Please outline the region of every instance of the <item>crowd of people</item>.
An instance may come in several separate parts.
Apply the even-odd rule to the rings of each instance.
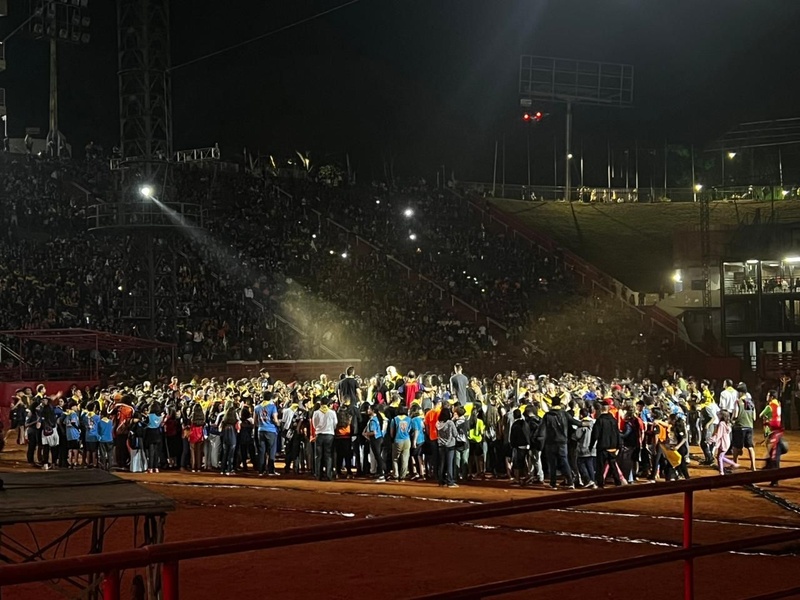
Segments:
[[[456,195],[415,182],[391,193],[379,186],[332,188],[306,180],[267,181],[245,173],[193,168],[175,171],[174,200],[203,203],[207,211],[202,234],[186,237],[177,230],[156,243],[155,277],[171,283],[155,288],[158,329],[148,331],[149,292],[141,245],[136,236],[87,231],[86,215],[92,203],[111,187],[111,174],[97,151],[85,161],[6,155],[1,162],[0,201],[12,208],[0,216],[7,229],[0,243],[0,329],[84,327],[177,343],[177,367],[165,356],[158,357],[156,373],[141,353],[100,353],[104,373],[134,377],[201,372],[210,364],[238,361],[356,356],[373,361],[454,360],[464,357],[530,361],[535,368],[562,370],[590,364],[595,371],[611,375],[617,367],[606,354],[586,357],[585,331],[561,327],[562,315],[571,313],[612,335],[620,361],[646,373],[671,361],[658,335],[606,299],[580,289],[559,261],[514,238],[488,231]],[[22,351],[41,372],[74,366],[89,357],[82,353],[67,353],[30,343]],[[15,366],[6,354],[4,368]],[[490,327],[489,318],[504,329]]]
[[[64,393],[49,394],[45,383],[15,392],[9,435],[27,447],[27,463],[45,470],[91,468],[155,473],[169,469],[237,476],[251,471],[261,476],[307,476],[323,480],[362,478],[377,481],[429,480],[450,487],[494,477],[519,486],[541,484],[553,488],[590,488],[691,477],[688,466],[694,462],[715,468],[721,476],[738,468],[757,469],[757,425],[763,423],[767,468],[778,468],[788,445],[783,438],[782,403],[776,390],[769,391],[761,411],[744,384],[725,380],[717,391],[714,382],[686,377],[678,370],[670,370],[659,380],[601,379],[585,372],[557,377],[509,372],[489,378],[468,377],[456,363],[450,375],[400,373],[392,366],[375,376],[360,378],[352,366],[337,377],[320,376],[316,381],[276,382],[265,369],[254,379],[181,381],[177,375],[155,385],[147,380],[132,387],[72,388]],[[692,456],[691,447],[699,447],[701,454]]]

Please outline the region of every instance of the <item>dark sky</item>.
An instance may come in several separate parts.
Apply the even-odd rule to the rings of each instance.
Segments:
[[[217,141],[228,156],[247,148],[286,157],[296,150],[310,150],[318,162],[341,160],[347,151],[363,178],[380,173],[383,157],[394,157],[397,173],[428,175],[443,163],[461,179],[489,179],[495,139],[507,138],[510,180],[521,181],[525,140],[516,93],[519,56],[524,53],[634,64],[636,71],[635,108],[623,110],[577,107],[575,114],[575,142],[604,147],[608,138],[617,147],[638,139],[641,147],[663,145],[663,139],[704,143],[741,121],[798,116],[797,100],[800,90],[800,1],[788,0],[362,0],[353,6],[264,40],[176,71],[173,78],[175,149],[209,146]],[[115,1],[90,0],[93,40],[88,47],[65,47],[61,53],[61,130],[79,149],[91,138],[111,147],[118,139]],[[244,1],[172,0],[172,61],[174,65],[336,6],[345,0]],[[26,126],[47,126],[47,54],[45,45],[19,37],[7,45],[8,72],[0,74],[0,85],[7,89],[11,135],[20,135]],[[534,131],[534,154],[552,153],[554,135],[563,139],[562,108],[545,106],[551,117]],[[7,32],[24,17],[25,1],[10,0],[12,16],[0,21],[0,32]]]

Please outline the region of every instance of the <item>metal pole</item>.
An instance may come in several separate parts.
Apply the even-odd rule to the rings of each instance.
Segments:
[[[779,182],[781,187],[781,191],[783,190],[783,186],[784,182],[783,177],[782,152],[782,151],[780,147],[778,149],[779,175]],[[774,198],[774,193],[773,196]]]
[[[120,575],[118,570],[115,569],[104,573],[102,585],[103,596],[103,600],[120,600]]]
[[[556,136],[554,136],[553,155],[554,177],[554,200],[556,200],[558,195],[557,191],[558,183],[558,173],[557,168],[558,164],[557,155],[557,141]]]
[[[664,147],[664,198],[667,198],[668,176],[668,146],[665,138]]]
[[[687,491],[684,495],[683,534],[683,549],[689,549],[692,547],[693,529],[693,492]],[[694,567],[692,558],[689,558],[684,561],[684,600],[694,600]]]
[[[635,179],[636,197],[637,201],[639,200],[638,196],[639,190],[639,172],[638,149],[638,140],[635,140]]]
[[[495,144],[493,174],[492,197],[496,197],[497,162],[498,156],[498,143],[496,139]]]
[[[528,126],[526,130],[526,139],[527,161],[527,184],[530,189],[531,183],[531,168],[530,145],[530,126]]]
[[[611,165],[611,151],[610,140],[607,140],[607,188],[610,190],[612,186]]]
[[[697,192],[695,176],[695,167],[694,148],[692,144],[691,149],[691,165],[692,183],[693,201],[697,203]]]
[[[179,562],[170,562],[162,565],[162,600],[179,600]]]
[[[568,100],[567,105],[566,130],[566,139],[565,184],[565,201],[570,202],[571,174],[570,162],[571,148],[572,113],[572,104]]]
[[[502,197],[505,197],[506,172],[506,138],[503,134],[502,159],[502,180],[501,193]]]
[[[724,191],[725,183],[725,164],[726,154],[723,148],[721,152],[721,173],[722,177],[721,186],[722,197],[725,197]]]
[[[50,37],[50,87],[49,110],[49,132],[48,137],[53,145],[53,151],[57,157],[60,153],[60,137],[58,131],[58,103],[57,50],[57,42],[55,37]]]

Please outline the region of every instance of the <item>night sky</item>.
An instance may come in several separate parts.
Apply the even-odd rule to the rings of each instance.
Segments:
[[[800,93],[800,1],[790,0],[362,0],[329,16],[173,72],[174,144],[176,149],[220,145],[227,156],[241,153],[242,148],[288,157],[296,150],[310,150],[316,162],[343,161],[346,151],[363,179],[380,175],[383,158],[393,158],[397,174],[430,176],[442,163],[461,180],[489,180],[495,139],[507,138],[509,181],[523,181],[525,136],[518,106],[517,79],[520,53],[634,64],[636,70],[635,107],[624,111],[580,106],[575,113],[575,142],[604,147],[608,138],[616,147],[638,141],[640,147],[662,147],[664,138],[702,145],[741,121],[798,116],[797,98]],[[92,138],[110,149],[118,139],[115,1],[90,0],[93,42],[85,47],[63,47],[61,54],[61,130],[79,150]],[[336,6],[345,0],[242,1],[172,0],[172,61],[175,65]],[[27,125],[47,128],[47,46],[18,36],[7,47],[8,72],[0,74],[0,86],[6,87],[11,136],[20,136]],[[553,136],[564,137],[560,107],[542,106],[551,116],[533,132],[534,154],[540,158],[552,153]],[[0,32],[8,32],[24,17],[25,1],[10,0],[11,17],[0,20]]]

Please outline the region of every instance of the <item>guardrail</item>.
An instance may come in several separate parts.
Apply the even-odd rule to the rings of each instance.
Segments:
[[[474,599],[559,583],[676,561],[684,561],[684,600],[694,600],[694,558],[800,540],[800,529],[746,539],[701,546],[693,544],[693,496],[695,492],[783,480],[800,478],[800,466],[775,470],[751,472],[726,476],[711,476],[648,486],[627,486],[609,489],[572,492],[522,499],[334,523],[325,525],[158,544],[131,550],[11,565],[0,565],[0,594],[3,587],[82,575],[102,574],[103,600],[120,600],[120,574],[122,570],[161,565],[162,581],[161,600],[179,600],[179,561],[271,549],[463,522],[469,520],[480,520],[609,502],[683,494],[683,549],[662,552],[546,573],[429,596],[438,599]],[[769,598],[779,598],[797,591],[788,589],[784,595],[772,593]]]

